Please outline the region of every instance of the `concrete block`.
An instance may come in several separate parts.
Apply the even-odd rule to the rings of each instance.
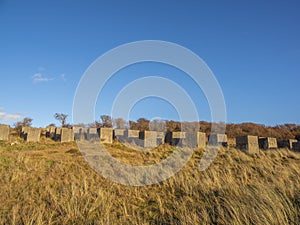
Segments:
[[[228,145],[227,136],[226,134],[210,134],[208,139],[209,141],[208,140],[208,145],[217,146],[217,145],[221,145],[225,147],[229,146]]]
[[[35,128],[30,127],[26,128],[26,130],[27,133],[25,133],[25,140],[28,142],[38,142],[40,141],[41,129],[39,128]]]
[[[258,141],[259,143],[259,147],[262,149],[276,149],[278,148],[277,144],[277,140],[276,138],[266,137],[260,137]]]
[[[113,128],[100,128],[100,142],[103,143],[107,143],[111,144],[113,141]]]
[[[26,139],[26,134],[27,136],[28,130],[31,128],[27,126],[25,126],[21,128],[21,132],[20,136],[25,139]]]
[[[55,134],[55,131],[56,127],[54,126],[49,126],[47,127],[46,128],[46,137],[49,138],[54,138]]]
[[[96,128],[88,128],[87,133],[87,140],[99,140],[100,138],[100,136],[98,132],[99,130]]]
[[[251,154],[258,153],[259,153],[259,149],[258,138],[257,136],[253,136],[249,135],[247,136],[242,136],[236,137],[236,145],[237,149],[239,149]]]
[[[126,130],[124,131],[124,135],[123,137],[119,136],[119,140],[124,141],[122,142],[127,142],[127,143],[140,145],[141,142],[139,140],[139,130]]]
[[[125,136],[128,138],[139,138],[139,132],[141,131],[137,130],[126,130],[125,132]]]
[[[87,129],[83,127],[75,126],[71,129],[73,129],[74,136],[74,140],[85,140],[87,135]]]
[[[153,148],[157,146],[157,132],[155,131],[144,131],[139,133],[139,139],[142,140],[143,140],[142,145],[142,147],[147,148]]]
[[[62,143],[65,142],[69,142],[74,141],[74,133],[72,129],[68,128],[61,128],[61,135],[60,140]]]
[[[73,129],[73,133],[76,134],[80,134],[81,132],[82,127],[78,126],[73,126],[72,129]]]
[[[1,124],[0,125],[0,140],[7,141],[9,140],[10,127],[9,125]]]
[[[61,139],[61,128],[56,127],[55,130],[54,140],[58,141],[59,140]]]
[[[184,132],[167,132],[165,136],[165,143],[167,143],[174,146],[181,146],[185,143],[183,143],[185,138],[186,138],[186,133]]]
[[[298,152],[300,152],[300,142],[293,142],[292,145],[292,150]]]
[[[281,140],[277,141],[278,147],[279,148],[287,148],[291,150],[292,150],[293,146],[293,142],[294,143],[298,141],[295,139],[288,139],[286,140]]]
[[[196,136],[197,140],[197,147],[200,148],[206,148],[206,133],[202,132],[196,132],[197,138]]]
[[[165,143],[165,133],[163,132],[156,132],[157,134],[157,145],[160,145]]]
[[[113,135],[115,139],[119,140],[123,138],[124,138],[125,130],[123,129],[114,129],[113,131]]]

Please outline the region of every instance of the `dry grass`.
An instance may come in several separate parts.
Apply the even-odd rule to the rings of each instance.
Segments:
[[[21,143],[11,146],[0,141],[0,224],[299,224],[300,216],[300,155],[286,150],[261,152],[257,155],[251,156],[233,149],[221,151],[211,166],[204,173],[197,170],[202,153],[201,149],[197,150],[188,164],[175,176],[158,185],[142,187],[132,187],[119,185],[103,178],[91,169],[80,154],[75,143],[60,144],[45,140],[38,144]],[[137,152],[119,144],[108,146],[110,152],[117,158],[128,163],[141,165],[154,163],[168,156],[174,149],[167,146],[162,146],[152,152]]]

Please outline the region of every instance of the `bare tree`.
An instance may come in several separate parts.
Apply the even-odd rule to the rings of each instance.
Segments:
[[[102,125],[104,127],[111,128],[112,126],[112,118],[110,116],[106,115],[101,115]]]
[[[32,124],[33,119],[28,117],[26,117],[21,121],[19,121],[15,123],[14,122],[14,126],[18,134],[20,134],[21,133],[22,127],[29,126],[33,125]]]
[[[90,123],[89,122],[88,127],[91,128],[101,128],[102,126],[102,124],[98,121],[94,121],[96,122]]]
[[[61,126],[64,127],[65,127],[66,121],[66,120],[68,116],[67,114],[59,113],[55,113],[54,116],[54,118],[61,122]]]
[[[114,127],[115,125],[117,129],[125,129],[126,127],[126,121],[125,120],[121,118],[118,118],[113,120],[114,122]]]

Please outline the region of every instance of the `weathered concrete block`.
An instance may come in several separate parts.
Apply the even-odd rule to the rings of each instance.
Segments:
[[[128,138],[139,138],[139,132],[141,131],[137,130],[126,130],[125,132],[125,136]]]
[[[31,127],[25,126],[23,127],[22,127],[20,136],[25,139],[26,139],[26,134],[27,136],[28,131],[30,128]]]
[[[292,145],[292,150],[298,152],[300,152],[300,142],[293,142]]]
[[[61,130],[61,134],[60,141],[63,142],[69,142],[74,141],[74,133],[72,129],[66,128],[62,128]]]
[[[122,139],[123,136],[124,138],[125,130],[123,129],[114,129],[113,132],[114,138],[120,140],[118,139]]]
[[[31,127],[25,126],[23,126],[21,130],[22,133],[27,133],[30,128]]]
[[[285,140],[281,140],[277,141],[278,147],[279,148],[287,148],[291,150],[293,147],[293,143],[297,142],[297,140],[295,139],[289,139]]]
[[[61,128],[56,127],[55,130],[54,140],[55,139],[57,141],[61,139]]]
[[[47,127],[46,128],[46,137],[50,138],[54,138],[55,134],[55,131],[56,127],[54,126],[49,126]]]
[[[25,133],[25,140],[28,142],[38,142],[40,141],[41,129],[39,128],[34,128],[30,127],[26,129],[27,133]]]
[[[81,132],[82,127],[78,126],[73,126],[72,129],[73,129],[73,133],[76,134],[80,134]]]
[[[167,143],[174,146],[182,146],[184,144],[184,140],[186,137],[186,133],[184,132],[167,132],[165,138],[165,143]]]
[[[205,148],[206,146],[206,134],[202,132],[181,132],[181,134],[176,134],[175,138],[176,137],[181,137],[180,139],[181,143],[180,141],[182,147],[197,148],[195,147],[201,148]]]
[[[113,141],[113,128],[100,128],[100,142],[103,143],[107,143],[111,144]]]
[[[98,134],[98,129],[96,128],[88,128],[88,133],[91,134]]]
[[[200,148],[206,148],[206,133],[202,132],[196,132],[197,138],[197,147]]]
[[[87,129],[83,127],[75,126],[71,129],[73,129],[74,136],[74,140],[85,140],[86,138],[87,133]]]
[[[157,132],[155,131],[143,131],[139,133],[139,139],[143,140],[142,145],[142,147],[147,148],[153,148],[157,146]]]
[[[100,136],[98,132],[99,130],[96,128],[88,128],[87,133],[87,140],[99,140],[100,138]]]
[[[84,138],[82,138],[81,133],[81,127],[77,126],[73,126],[72,128],[74,136],[74,140],[76,141],[77,140],[84,140]]]
[[[119,141],[124,142],[125,142],[126,137],[125,136],[125,129],[114,129],[113,132],[113,138]]]
[[[163,132],[156,132],[157,134],[157,145],[164,144],[165,142],[165,133]]]
[[[123,129],[114,129],[114,135],[117,136],[124,136],[125,130]]]
[[[138,141],[139,135],[139,130],[125,130],[124,133],[124,137],[121,138],[122,141],[133,144],[139,144],[139,139]]]
[[[1,124],[0,125],[0,140],[7,141],[9,140],[10,127],[9,125]]]
[[[47,129],[45,128],[41,128],[41,137],[44,137],[42,136],[46,137],[47,133]]]
[[[221,145],[225,147],[229,146],[228,145],[227,136],[226,134],[210,134],[209,137],[208,145],[217,146],[217,145]]]
[[[260,137],[258,141],[259,143],[259,147],[262,149],[276,149],[278,148],[277,144],[277,140],[276,138],[266,137]]]
[[[245,151],[250,154],[259,153],[259,149],[258,138],[257,136],[253,136],[249,135],[247,136],[242,136],[236,137],[236,145],[237,149],[239,149]]]
[[[186,132],[172,132],[172,138],[175,139],[182,139],[186,138]]]

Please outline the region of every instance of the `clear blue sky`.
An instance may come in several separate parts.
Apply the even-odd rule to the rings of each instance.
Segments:
[[[84,72],[91,63],[107,51],[119,45],[138,40],[161,40],[173,42],[188,48],[200,56],[213,71],[222,88],[226,102],[228,122],[239,123],[248,121],[270,125],[289,123],[300,123],[300,96],[299,92],[300,74],[300,2],[296,0],[280,1],[76,1],[24,1],[0,0],[0,66],[1,84],[0,107],[0,123],[10,124],[25,117],[32,117],[34,126],[44,126],[55,121],[53,113],[62,112],[70,115],[68,122],[72,121],[71,115],[74,94],[79,81]],[[154,75],[162,73],[187,89],[194,100],[202,120],[210,120],[210,111],[203,95],[196,90],[188,79],[181,77],[178,71],[159,65],[137,66],[125,68],[123,78],[118,78],[120,82],[111,82],[111,86],[104,91],[103,96],[112,96],[117,90],[131,81],[144,75]],[[136,119],[142,116],[150,118],[157,116],[172,119],[176,118],[174,110],[168,103],[155,99],[144,99],[132,111],[131,119]],[[112,97],[106,97],[104,101],[99,101],[96,106],[97,116],[108,113]]]

